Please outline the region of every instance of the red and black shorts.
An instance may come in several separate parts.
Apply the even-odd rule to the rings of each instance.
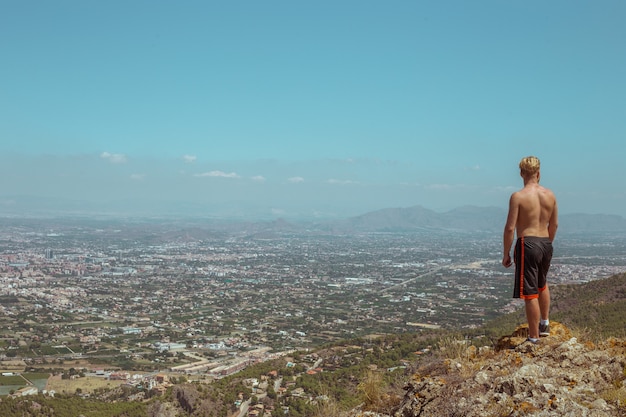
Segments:
[[[518,238],[515,245],[514,255],[515,269],[515,281],[513,298],[529,299],[538,298],[540,292],[546,289],[547,283],[547,275],[550,265],[553,253],[553,248],[552,243],[549,238],[545,237],[524,236]]]

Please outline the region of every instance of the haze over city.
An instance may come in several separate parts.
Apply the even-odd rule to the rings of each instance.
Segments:
[[[153,215],[179,214],[278,217],[344,217],[388,207],[423,206],[440,212],[466,205],[506,207],[510,193],[522,186],[517,165],[521,157],[533,154],[542,160],[542,183],[556,191],[561,213],[596,213],[626,215],[626,178],[620,171],[626,156],[626,45],[626,4],[620,1],[480,2],[347,1],[222,3],[193,1],[181,3],[144,1],[110,2],[55,1],[30,3],[4,2],[0,16],[0,139],[0,215],[33,212]]]

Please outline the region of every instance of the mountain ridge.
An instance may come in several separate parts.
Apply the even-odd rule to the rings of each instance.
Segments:
[[[402,232],[425,230],[458,231],[467,232],[502,232],[507,214],[507,210],[497,207],[462,206],[449,211],[440,213],[418,205],[404,208],[389,208],[368,212],[361,215],[328,223],[338,229],[353,231],[390,232],[395,231]],[[563,214],[559,216],[559,230],[573,233],[626,231],[626,219],[618,215],[574,213],[576,214]]]

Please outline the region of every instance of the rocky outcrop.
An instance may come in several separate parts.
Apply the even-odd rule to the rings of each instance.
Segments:
[[[626,340],[610,339],[596,344],[574,337],[570,330],[558,323],[551,322],[551,336],[541,339],[538,345],[526,341],[527,328],[521,326],[512,335],[501,338],[494,348],[471,348],[457,350],[456,357],[434,359],[429,363],[424,363],[406,387],[406,394],[401,404],[389,415],[394,417],[445,416],[483,417],[488,416],[586,416],[591,417],[626,416],[626,389],[625,384]],[[360,412],[352,416],[384,416],[381,414]]]

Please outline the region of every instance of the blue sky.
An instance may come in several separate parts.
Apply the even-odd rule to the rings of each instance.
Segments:
[[[0,213],[31,208],[126,213],[325,217],[350,216],[381,208],[420,205],[440,212],[466,205],[506,207],[510,193],[521,186],[517,165],[521,157],[533,154],[542,159],[542,183],[556,191],[562,213],[600,213],[626,215],[626,176],[622,172],[626,153],[626,3],[622,1],[469,1],[314,1],[221,2],[203,1],[66,1],[0,2]]]

